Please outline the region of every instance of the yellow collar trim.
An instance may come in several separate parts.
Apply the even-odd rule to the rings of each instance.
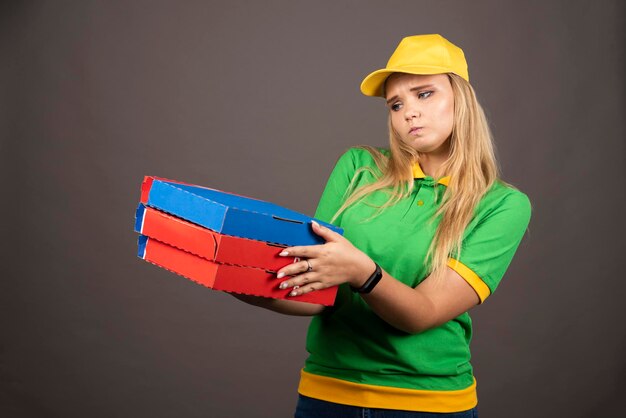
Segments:
[[[412,168],[413,176],[414,179],[427,177],[426,175],[421,168],[421,167],[418,162],[415,162]],[[450,176],[446,176],[441,178],[436,182],[443,185],[448,186],[450,180]]]

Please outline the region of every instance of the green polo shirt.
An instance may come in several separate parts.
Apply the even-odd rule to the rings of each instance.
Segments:
[[[340,285],[335,306],[312,319],[307,336],[307,349],[310,354],[301,375],[299,391],[302,395],[338,403],[367,407],[433,412],[453,412],[471,409],[477,402],[469,348],[472,332],[470,314],[465,313],[442,325],[418,334],[408,334],[393,327],[378,317],[358,294],[352,293],[347,285]],[[436,180],[424,174],[418,164],[414,167],[415,186],[410,196],[387,208],[378,216],[368,220],[389,197],[384,191],[376,192],[363,201],[348,208],[334,223],[344,229],[344,236],[369,256],[394,278],[412,287],[416,286],[427,277],[429,268],[423,263],[440,219],[431,220],[440,203],[448,178]],[[464,234],[460,260],[450,259],[448,265],[460,274],[476,292],[482,302],[495,290],[509,265],[529,223],[531,210],[530,202],[525,194],[497,181],[480,202]],[[339,158],[320,200],[315,217],[329,222],[345,199],[344,194],[358,168],[368,166],[376,170],[373,159],[368,151],[352,147]],[[356,187],[375,181],[375,177],[366,170],[357,174]]]

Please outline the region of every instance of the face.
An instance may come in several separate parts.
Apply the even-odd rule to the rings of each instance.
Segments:
[[[454,108],[454,98],[452,88],[448,76],[444,74],[428,75],[418,75],[398,73],[394,73],[387,79],[385,96],[390,113],[392,126],[397,133],[398,138],[422,154],[447,158],[450,146],[450,138],[453,126]]]

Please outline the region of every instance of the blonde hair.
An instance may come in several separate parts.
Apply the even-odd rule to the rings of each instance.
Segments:
[[[441,205],[432,218],[431,222],[440,217],[440,221],[424,262],[430,269],[436,280],[440,280],[448,262],[448,257],[456,258],[460,257],[463,234],[473,215],[476,207],[481,199],[499,177],[499,169],[496,161],[492,135],[484,112],[471,85],[458,75],[448,73],[454,97],[454,113],[449,156],[435,174],[437,179],[443,172],[450,177],[447,187],[441,199]],[[362,200],[368,195],[380,190],[389,194],[389,198],[372,217],[377,216],[385,208],[391,206],[410,195],[414,185],[412,169],[415,161],[420,162],[420,153],[399,139],[392,126],[390,117],[388,121],[390,152],[389,157],[373,147],[364,145],[357,147],[370,152],[378,169],[378,173],[368,166],[358,169],[345,193],[348,197],[331,220],[333,223],[340,214],[353,204]],[[363,171],[368,171],[376,177],[376,181],[353,190],[358,174]]]

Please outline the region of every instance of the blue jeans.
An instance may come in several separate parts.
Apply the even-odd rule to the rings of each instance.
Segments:
[[[333,403],[299,395],[298,401],[294,418],[478,418],[477,408],[461,412],[451,413],[435,413],[394,410],[358,407]]]

